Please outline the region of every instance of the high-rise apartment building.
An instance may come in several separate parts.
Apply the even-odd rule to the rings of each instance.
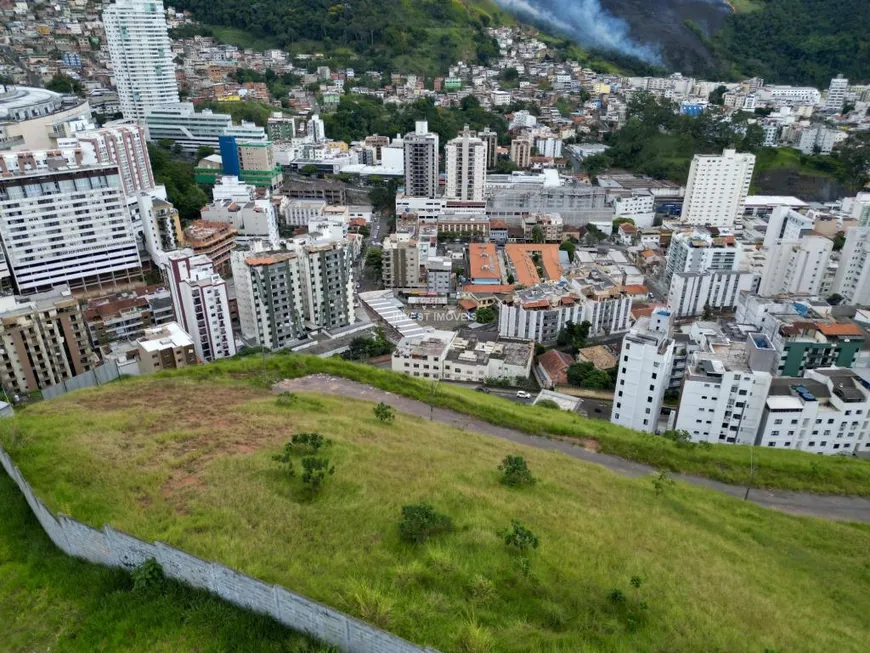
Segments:
[[[8,153],[0,155],[0,235],[13,284],[19,294],[28,294],[67,283],[74,289],[88,290],[141,280],[142,274],[137,243],[118,166],[94,163],[92,157],[81,147],[49,151]]]
[[[225,281],[215,272],[210,259],[203,255],[195,255],[191,249],[183,249],[167,254],[165,273],[168,279],[177,321],[192,338],[197,356],[202,362],[211,362],[218,359],[235,355],[236,351],[235,341],[233,336]]]
[[[104,164],[113,164],[118,167],[124,192],[128,197],[140,192],[152,192],[156,185],[152,170],[148,153],[144,128],[134,124],[123,124],[76,133],[76,139],[81,143],[89,143],[93,149],[98,162]]]
[[[415,131],[406,135],[404,139],[405,173],[405,196],[433,198],[437,197],[438,187],[439,168],[438,161],[439,139],[437,134],[429,132],[427,121],[416,121]]]
[[[278,349],[306,336],[311,331],[340,329],[356,321],[353,306],[353,259],[351,250],[345,240],[320,244],[309,242],[290,242],[287,249],[270,251],[256,244],[251,251],[234,252],[232,262],[242,335],[246,342],[272,349]]]
[[[824,236],[805,236],[798,241],[780,241],[765,250],[765,261],[758,291],[763,296],[770,296],[785,293],[810,296],[818,294],[833,250],[833,242]]]
[[[736,342],[718,335],[702,342],[702,349],[690,355],[682,388],[675,427],[688,433],[694,442],[753,444],[761,423],[766,400],[772,377],[770,371],[779,355],[765,335],[750,333],[745,342]]]
[[[103,21],[122,114],[127,119],[139,121],[144,120],[149,109],[157,106],[179,102],[178,86],[162,0],[116,0],[113,4],[106,6],[103,12]]]
[[[690,169],[681,216],[682,221],[690,224],[729,227],[742,217],[746,196],[749,190],[755,163],[755,155],[747,153],[738,153],[732,149],[725,149],[722,155],[695,155]]]
[[[445,146],[446,172],[447,177],[446,181],[445,198],[467,201],[482,201],[484,197],[484,189],[486,173],[486,143],[481,139],[474,136],[472,131],[466,125],[463,131],[455,138],[450,140]]]
[[[846,241],[840,255],[839,265],[832,286],[832,293],[840,294],[848,304],[857,305],[870,305],[870,227],[854,227],[846,230]]]
[[[677,273],[704,273],[712,271],[732,271],[738,269],[741,258],[741,251],[734,236],[730,233],[714,232],[704,229],[694,229],[688,232],[680,232],[673,235],[669,248],[664,280],[669,284],[673,275]]]
[[[326,142],[325,127],[324,122],[318,115],[314,115],[308,120],[306,128],[308,137],[315,143]]]
[[[827,94],[824,109],[831,112],[839,113],[842,109],[845,102],[845,96],[849,86],[849,80],[845,78],[841,74],[831,80]]]
[[[497,155],[498,135],[487,126],[483,131],[478,133],[478,137],[483,141],[486,147],[486,167],[488,170],[496,168]]]
[[[510,152],[510,159],[516,164],[518,168],[524,169],[529,167],[531,162],[532,141],[528,138],[516,138],[511,141]]]
[[[382,249],[382,277],[386,288],[418,288],[424,285],[424,278],[421,266],[425,265],[425,259],[421,260],[418,242],[402,234],[392,234],[384,239]]]
[[[87,327],[78,303],[67,286],[59,286],[49,291],[24,297],[7,296],[0,298],[0,382],[8,394],[23,394],[47,387],[88,371],[96,364],[97,360],[91,346]]]
[[[670,335],[672,315],[667,309],[656,308],[648,319],[642,316],[623,340],[615,390],[615,395],[610,422],[621,426],[650,433],[655,433],[664,398],[664,393],[668,389],[674,356],[674,342]]]

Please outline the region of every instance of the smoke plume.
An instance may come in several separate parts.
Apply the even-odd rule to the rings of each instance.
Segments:
[[[658,48],[634,41],[631,37],[628,22],[607,13],[602,7],[599,0],[495,0],[497,4],[508,11],[537,23],[546,25],[566,34],[584,45],[598,49],[616,51],[642,60],[652,64],[662,64],[662,58]]]

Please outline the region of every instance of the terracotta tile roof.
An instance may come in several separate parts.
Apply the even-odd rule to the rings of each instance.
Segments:
[[[569,354],[556,350],[550,350],[537,357],[537,362],[546,372],[555,385],[563,385],[567,383],[567,370],[575,361]]]
[[[495,245],[490,243],[473,243],[468,246],[469,265],[470,269],[469,271],[471,279],[491,279],[500,280],[500,275],[498,259]]]
[[[557,280],[561,278],[562,274],[561,264],[559,260],[559,246],[555,244],[507,244],[504,249],[505,255],[510,261],[514,269],[517,283],[526,286],[533,286],[542,281],[532,257],[534,253],[540,254],[540,264],[548,280]]]
[[[858,325],[850,323],[821,323],[816,326],[820,332],[827,336],[860,336],[864,335],[863,332]]]
[[[643,317],[650,317],[655,309],[656,308],[652,306],[642,305],[638,305],[633,307],[631,311],[632,316],[636,319]]]
[[[624,292],[630,295],[635,296],[646,296],[649,291],[648,287],[644,285],[632,284],[623,287]]]
[[[484,284],[467,284],[462,287],[463,292],[475,294],[508,294],[512,293],[514,289],[514,285]]]

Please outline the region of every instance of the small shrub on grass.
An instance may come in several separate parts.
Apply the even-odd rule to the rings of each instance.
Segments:
[[[161,565],[153,558],[149,558],[131,572],[134,592],[150,593],[164,590],[166,580]]]
[[[304,454],[316,454],[322,448],[330,445],[331,441],[320,434],[316,433],[301,433],[293,435],[289,445],[293,451],[297,451]]]
[[[447,516],[436,512],[428,503],[406,505],[402,507],[402,515],[399,525],[400,538],[409,543],[421,543],[439,534],[451,531],[453,527],[451,519]]]
[[[661,471],[657,476],[653,477],[652,482],[655,492],[657,496],[663,496],[669,488],[670,488],[676,484],[668,471]]]
[[[518,552],[524,554],[532,549],[537,549],[539,545],[539,538],[531,531],[524,526],[517,520],[512,520],[511,524],[511,528],[507,530],[504,536],[505,543],[510,549]]]
[[[518,456],[508,455],[503,459],[502,463],[498,468],[502,473],[502,483],[510,487],[531,486],[537,481],[532,475],[523,456]]]
[[[302,459],[301,463],[303,468],[302,481],[307,485],[309,490],[315,493],[320,491],[327,477],[333,475],[335,470],[334,466],[331,466],[327,458],[309,456]]]
[[[391,407],[383,402],[379,402],[373,409],[376,417],[383,423],[392,423],[395,418],[395,412]]]
[[[294,404],[297,398],[295,394],[286,391],[279,394],[276,400],[276,404],[280,406],[290,406]]]
[[[629,596],[619,588],[614,588],[607,594],[607,598],[617,616],[621,619],[628,631],[633,632],[645,623],[648,607],[647,603],[641,599],[640,591],[643,581],[640,576],[635,575],[630,578],[630,584],[634,590]]]

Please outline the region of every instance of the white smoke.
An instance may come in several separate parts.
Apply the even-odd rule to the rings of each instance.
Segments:
[[[495,0],[498,5],[513,13],[550,26],[574,38],[584,45],[603,50],[613,50],[642,60],[652,64],[662,64],[662,58],[657,48],[634,41],[631,37],[628,23],[603,11],[599,0]]]

